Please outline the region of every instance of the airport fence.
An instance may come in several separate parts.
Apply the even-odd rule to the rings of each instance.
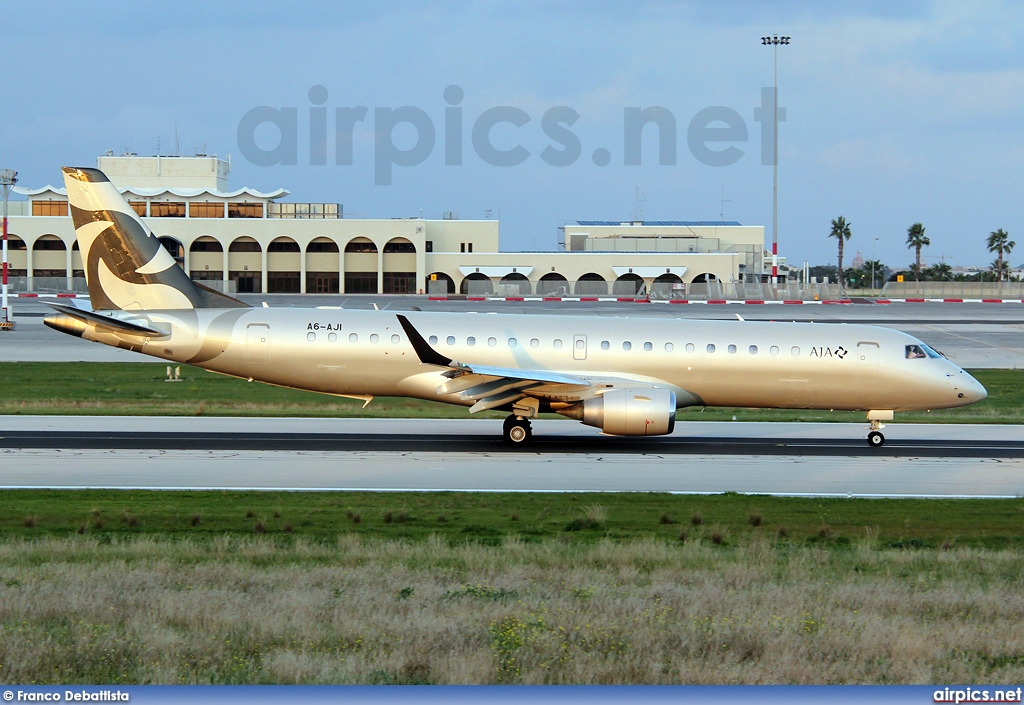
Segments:
[[[1024,282],[927,282],[905,281],[903,282],[887,282],[882,289],[881,298],[896,299],[920,298],[925,299],[989,299],[993,300],[1006,299],[1024,299]]]

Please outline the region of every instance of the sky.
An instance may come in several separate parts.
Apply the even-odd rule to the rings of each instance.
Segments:
[[[0,11],[0,36],[6,57],[0,117],[0,167],[17,169],[21,186],[59,185],[61,165],[90,165],[107,150],[145,155],[204,152],[231,159],[230,188],[289,189],[292,201],[341,202],[346,215],[387,218],[457,212],[461,218],[500,217],[502,250],[556,250],[558,225],[570,220],[666,220],[734,220],[772,230],[772,177],[769,109],[761,112],[762,89],[773,86],[773,48],[760,43],[764,35],[791,36],[790,45],[777,47],[779,99],[778,222],[779,251],[794,265],[834,263],[836,241],[827,237],[832,219],[842,215],[852,224],[845,262],[859,250],[892,266],[906,266],[914,257],[905,245],[907,227],[921,221],[933,244],[923,252],[926,264],[987,265],[986,237],[1000,227],[1021,243],[1019,260],[1024,263],[1024,3],[970,0],[830,2],[731,0],[688,2],[346,2],[51,2],[5,3]],[[662,120],[638,129],[628,116],[643,111]]]

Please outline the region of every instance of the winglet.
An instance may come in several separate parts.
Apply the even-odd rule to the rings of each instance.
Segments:
[[[452,359],[442,355],[432,348],[409,321],[405,316],[398,314],[397,318],[408,336],[413,347],[419,358],[421,363],[447,367],[451,365]]]

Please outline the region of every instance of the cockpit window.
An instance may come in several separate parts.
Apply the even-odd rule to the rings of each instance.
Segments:
[[[911,345],[907,345],[905,349],[905,355],[907,359],[922,359],[928,357],[923,349],[921,345],[913,344]]]
[[[935,350],[927,345],[923,344],[920,346],[925,352],[929,358],[946,358],[941,352]]]

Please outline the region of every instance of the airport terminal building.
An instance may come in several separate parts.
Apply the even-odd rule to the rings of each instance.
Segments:
[[[558,228],[558,252],[500,252],[498,220],[399,218],[382,219],[346,218],[341,203],[290,202],[288,191],[228,190],[229,163],[213,155],[141,157],[108,153],[96,162],[193,279],[232,293],[414,293],[522,296],[683,295],[691,283],[760,281],[766,259],[763,228],[726,221],[573,221]],[[26,200],[10,202],[9,241],[10,274],[15,291],[72,290],[84,288],[83,269],[63,187],[15,188]]]

